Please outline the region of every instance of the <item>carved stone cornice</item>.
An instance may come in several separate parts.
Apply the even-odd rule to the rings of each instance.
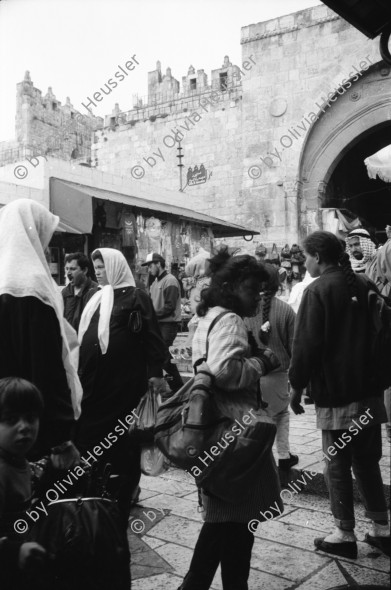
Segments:
[[[247,37],[241,40],[241,44],[246,44],[258,40],[281,35],[303,29],[311,27],[328,22],[331,22],[337,20],[343,20],[337,15],[332,15],[330,16],[324,17],[313,21],[309,23],[307,22],[293,25],[293,26],[277,30],[264,32],[265,33],[257,33],[249,37]]]
[[[312,172],[318,161],[335,141],[336,137],[342,133],[346,134],[347,130],[358,123],[357,122],[365,116],[382,108],[385,106],[389,106],[391,110],[391,98],[385,97],[379,100],[374,104],[366,104],[361,108],[356,110],[349,116],[342,120],[334,127],[330,131],[317,146],[310,155],[302,171],[302,180],[308,180],[311,176]],[[312,139],[309,136],[308,142]]]

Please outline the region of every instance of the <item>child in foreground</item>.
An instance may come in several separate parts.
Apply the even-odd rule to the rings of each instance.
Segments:
[[[41,394],[33,384],[23,379],[14,377],[0,378],[0,556],[1,586],[2,590],[18,590],[23,587],[23,581],[27,574],[31,573],[42,564],[46,557],[46,550],[36,542],[23,542],[23,535],[14,530],[14,523],[20,518],[26,518],[24,511],[28,509],[31,497],[31,472],[26,456],[35,443],[38,433],[40,417],[43,411],[43,402]]]

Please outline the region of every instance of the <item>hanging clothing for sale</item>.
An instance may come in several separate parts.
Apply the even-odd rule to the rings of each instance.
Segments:
[[[124,207],[119,218],[119,227],[121,228],[122,244],[123,247],[136,247],[137,232],[137,228],[136,219],[133,213],[132,213],[125,208]]]

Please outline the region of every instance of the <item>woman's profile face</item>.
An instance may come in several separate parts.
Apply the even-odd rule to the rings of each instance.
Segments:
[[[109,280],[108,282],[105,266],[105,265],[102,259],[98,258],[94,260],[93,261],[93,262],[95,273],[99,286],[103,287],[104,286],[109,284]]]
[[[258,304],[261,298],[262,283],[255,279],[249,278],[239,284],[234,291],[240,302],[240,315],[243,317],[250,317],[256,315],[258,307]]]

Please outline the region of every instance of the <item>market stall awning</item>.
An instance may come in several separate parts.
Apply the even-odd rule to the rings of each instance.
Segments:
[[[363,161],[367,167],[368,174],[369,178],[374,179],[378,176],[382,181],[391,183],[391,145],[389,145],[370,156]]]
[[[248,228],[179,206],[138,197],[130,196],[115,192],[64,181],[53,177],[50,181],[50,205],[52,212],[60,216],[62,222],[74,228],[81,233],[92,233],[93,215],[92,198],[120,203],[151,214],[163,214],[173,216],[188,221],[192,221],[211,228],[216,238],[256,235],[260,232]]]
[[[71,225],[70,225],[65,222],[60,220],[60,221],[56,229],[56,231],[71,233],[80,235],[84,233]],[[5,204],[0,203],[0,208],[2,208]]]
[[[60,221],[57,227],[56,231],[57,231],[82,235],[83,232],[78,230],[70,225],[67,224],[61,221]]]

